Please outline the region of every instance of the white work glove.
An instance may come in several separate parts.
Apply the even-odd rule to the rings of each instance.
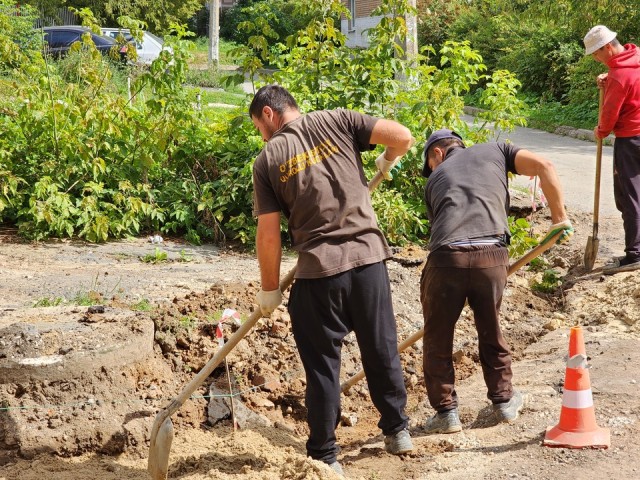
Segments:
[[[547,234],[539,244],[544,244],[548,242],[554,236],[559,232],[563,232],[559,238],[556,243],[561,244],[568,242],[573,235],[574,234],[574,230],[570,221],[567,220],[551,225]]]
[[[379,171],[382,173],[385,180],[392,180],[392,176],[390,172],[396,165],[399,161],[401,157],[397,157],[390,161],[385,158],[386,150],[374,161]]]
[[[257,303],[258,303],[263,317],[270,317],[271,313],[282,303],[282,293],[279,287],[277,290],[268,291],[260,290],[256,297]]]

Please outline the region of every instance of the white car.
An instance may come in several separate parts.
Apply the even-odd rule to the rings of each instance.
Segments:
[[[163,49],[171,49],[168,47],[164,47],[164,41],[159,37],[145,30],[143,34],[142,42],[135,41],[138,59],[137,62],[143,64],[149,64],[158,57]],[[102,35],[116,39],[121,33],[127,41],[133,42],[134,40],[128,29],[110,28],[102,28]]]

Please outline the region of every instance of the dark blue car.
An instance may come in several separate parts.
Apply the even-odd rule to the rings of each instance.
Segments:
[[[82,42],[82,34],[89,33],[95,46],[103,54],[107,56],[114,46],[122,58],[126,52],[119,51],[118,46],[114,39],[93,33],[90,29],[80,26],[53,26],[49,27],[43,27],[44,38],[44,52],[56,58],[64,57],[68,52],[72,44],[76,42]]]

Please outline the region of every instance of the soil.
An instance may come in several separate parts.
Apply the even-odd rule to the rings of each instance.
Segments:
[[[254,311],[259,276],[255,254],[237,247],[193,246],[171,238],[154,245],[147,237],[93,246],[77,241],[22,242],[10,228],[0,228],[0,374],[0,479],[120,480],[149,478],[146,470],[150,430],[155,414],[169,403],[220,348],[215,330],[225,309],[235,309],[243,321]],[[466,307],[456,329],[454,353],[463,432],[450,435],[427,435],[420,427],[433,412],[426,401],[420,341],[402,353],[415,451],[399,458],[386,453],[365,382],[360,382],[343,396],[343,419],[336,432],[342,451],[339,458],[349,479],[502,479],[609,478],[638,479],[639,392],[640,271],[602,276],[601,264],[618,250],[622,232],[619,220],[601,219],[601,252],[593,272],[586,272],[581,262],[591,227],[590,215],[576,214],[572,219],[577,233],[569,244],[555,247],[544,257],[548,267],[558,271],[564,283],[549,295],[531,290],[532,283],[541,281],[543,271],[524,268],[510,276],[502,307],[502,326],[513,353],[514,384],[528,399],[520,417],[513,424],[495,424],[478,362],[477,339],[471,312]],[[285,303],[269,319],[262,319],[172,418],[176,435],[171,450],[169,479],[337,479],[327,467],[305,457],[304,375],[292,337]],[[589,364],[597,424],[611,431],[611,446],[607,449],[571,449],[542,447],[545,429],[559,422],[570,326],[582,324]],[[421,328],[419,277],[427,252],[417,245],[397,249],[388,264],[400,340]],[[350,334],[344,341],[342,374],[345,380],[360,369],[357,343]],[[238,329],[237,322],[226,318],[222,324],[226,340]],[[234,431],[228,397],[232,396],[238,427]],[[283,274],[295,265],[294,255],[285,256]],[[167,260],[153,263],[157,248],[167,253]],[[541,210],[535,223],[541,228],[549,222]]]

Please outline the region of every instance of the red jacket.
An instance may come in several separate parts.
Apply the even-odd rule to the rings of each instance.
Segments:
[[[598,133],[604,138],[613,131],[616,137],[628,137],[640,135],[640,51],[635,44],[625,44],[624,51],[612,57],[607,63],[609,70],[605,86],[603,107],[598,127]]]

